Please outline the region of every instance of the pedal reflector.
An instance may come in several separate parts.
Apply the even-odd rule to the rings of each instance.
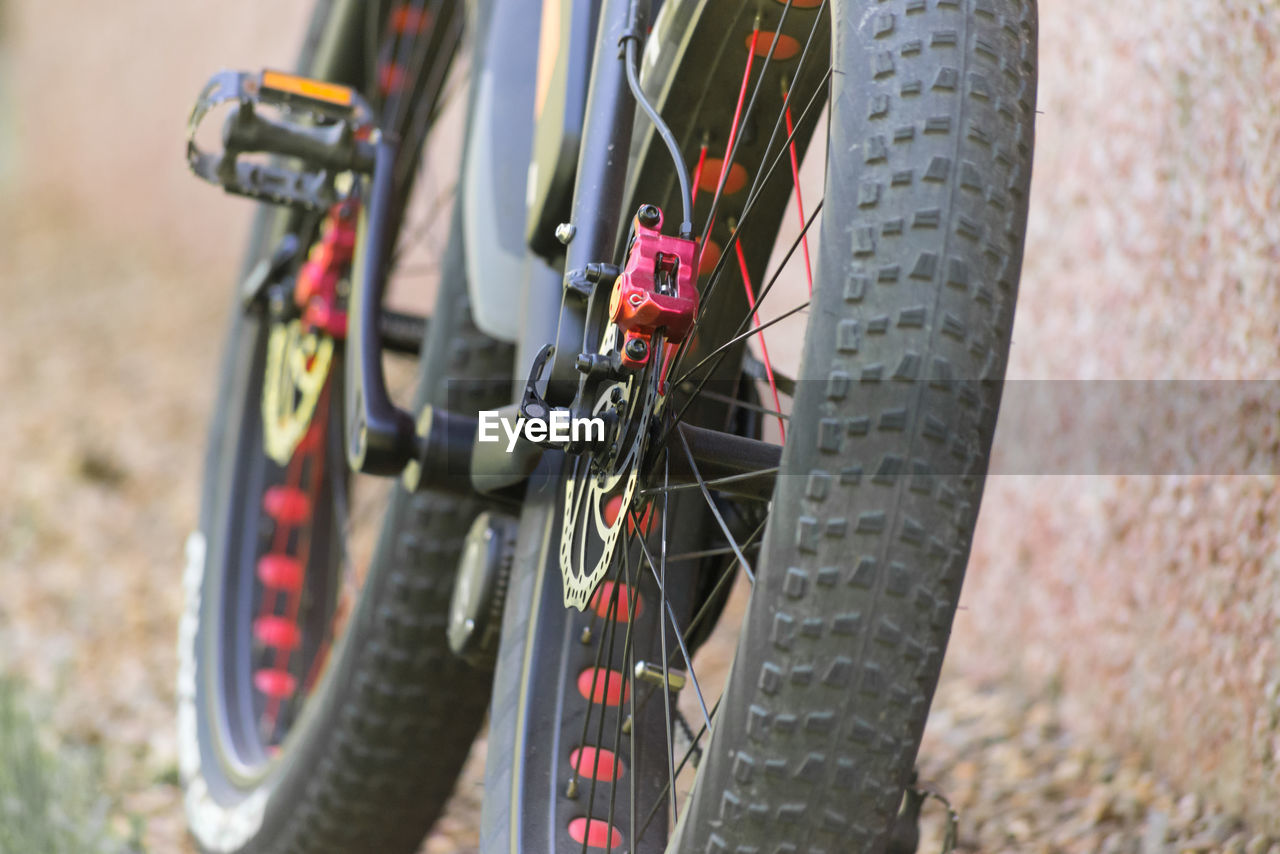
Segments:
[[[353,94],[350,88],[342,85],[270,70],[263,70],[261,80],[261,85],[263,89],[309,99],[313,101],[349,108],[353,103]]]

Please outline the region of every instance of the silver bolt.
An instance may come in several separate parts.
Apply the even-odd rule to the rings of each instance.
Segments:
[[[565,222],[558,225],[555,230],[555,236],[560,243],[567,246],[572,240],[576,233],[576,228],[572,223]]]

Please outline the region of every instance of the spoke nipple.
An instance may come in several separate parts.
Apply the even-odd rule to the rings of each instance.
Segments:
[[[670,692],[674,693],[678,692],[684,687],[686,679],[685,673],[668,667],[665,672],[661,666],[653,663],[642,661],[637,661],[634,671],[634,675],[636,679],[659,687],[665,685]]]
[[[632,731],[633,726],[632,722],[632,718],[629,714],[625,719],[621,727],[622,734],[629,735]]]
[[[593,636],[591,628],[588,626],[583,628],[580,638],[580,642],[585,645],[589,645],[592,641]]]
[[[566,788],[565,797],[571,800],[576,800],[578,797],[578,783],[576,775],[570,779]]]
[[[554,233],[557,240],[563,245],[568,245],[572,240],[576,234],[576,227],[571,223],[566,222],[559,224],[556,228]]]

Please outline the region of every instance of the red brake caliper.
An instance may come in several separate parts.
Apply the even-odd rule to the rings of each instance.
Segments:
[[[654,205],[643,205],[633,223],[635,237],[622,272],[615,281],[610,302],[610,318],[624,334],[620,343],[623,369],[637,370],[649,362],[653,334],[663,328],[665,345],[659,391],[665,393],[666,372],[674,348],[691,332],[698,307],[699,297],[696,285],[698,248],[694,240],[661,234],[662,212]]]
[[[274,521],[275,527],[270,551],[259,558],[256,574],[264,589],[258,614],[253,625],[254,640],[272,653],[269,664],[254,671],[254,687],[268,699],[262,724],[269,737],[275,730],[281,704],[297,692],[298,681],[289,668],[293,651],[301,645],[302,635],[298,620],[310,552],[314,504],[321,493],[328,419],[327,413],[330,388],[327,382],[314,411],[313,419],[290,458],[282,485],[270,487],[263,495],[263,513]],[[346,336],[347,317],[338,300],[338,282],[348,273],[356,238],[356,206],[352,201],[335,205],[326,217],[319,240],[313,246],[297,277],[293,298],[302,313],[302,323],[307,331],[341,340]]]

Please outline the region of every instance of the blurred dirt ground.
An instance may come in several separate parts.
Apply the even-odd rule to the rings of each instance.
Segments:
[[[184,852],[171,713],[181,543],[195,516],[200,460],[224,315],[248,212],[245,203],[220,197],[188,177],[180,154],[186,110],[207,73],[223,66],[289,65],[307,0],[81,3],[70,0],[17,0],[4,9],[0,151],[7,160],[0,208],[0,665],[57,699],[49,726],[65,739],[102,745],[120,833],[139,817],[148,852]],[[926,737],[921,775],[959,807],[961,849],[1020,852],[1280,851],[1265,832],[1280,832],[1275,764],[1279,748],[1275,483],[1269,478],[1001,478],[990,483],[956,640]],[[1280,17],[1256,1],[1046,0],[1042,5],[1042,99],[1032,221],[1012,370],[1020,377],[1275,378],[1280,165]],[[479,784],[473,769],[428,851],[474,851]],[[930,807],[929,838],[937,851],[941,812]]]

